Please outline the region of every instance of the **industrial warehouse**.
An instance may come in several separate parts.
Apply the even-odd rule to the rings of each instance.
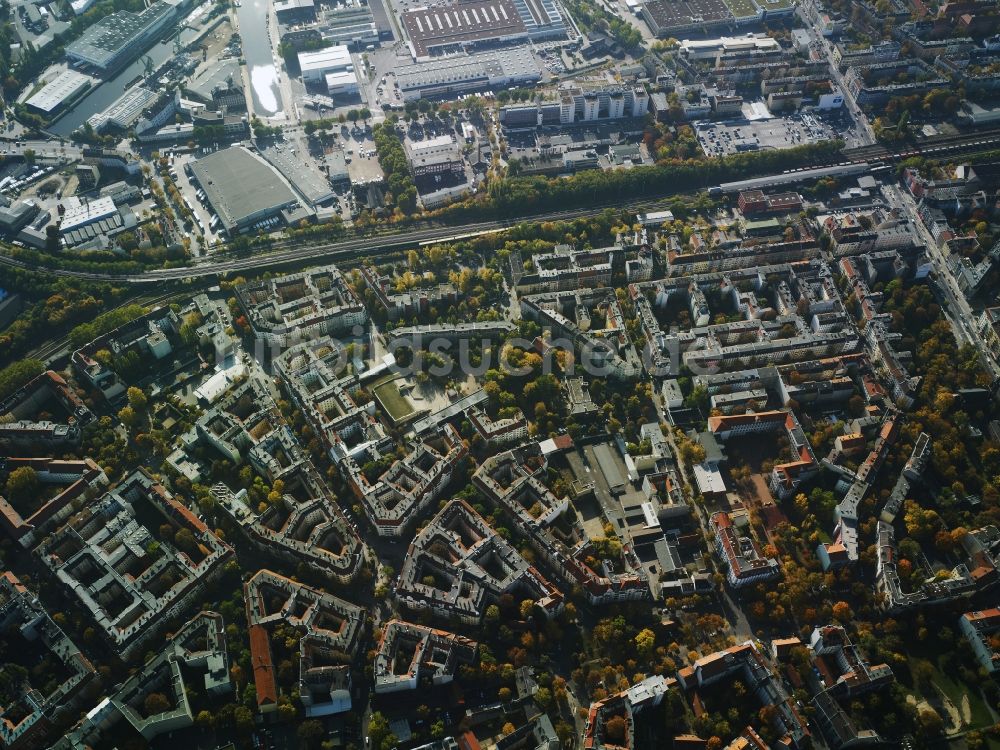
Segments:
[[[226,232],[233,235],[257,228],[309,217],[308,211],[299,207],[299,199],[274,168],[258,155],[242,146],[235,146],[202,158],[191,164],[192,177],[206,194],[208,201]]]
[[[159,0],[139,13],[120,11],[108,16],[92,26],[78,39],[67,46],[65,55],[71,64],[104,75],[112,73],[132,61],[177,17],[179,3]]]

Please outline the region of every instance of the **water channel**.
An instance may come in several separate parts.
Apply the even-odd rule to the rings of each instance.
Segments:
[[[264,117],[282,116],[283,105],[278,81],[279,75],[275,60],[270,33],[268,0],[242,0],[237,12],[243,54],[249,73],[253,111],[258,115]]]

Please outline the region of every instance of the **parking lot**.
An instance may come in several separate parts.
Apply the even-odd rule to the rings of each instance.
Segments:
[[[702,122],[695,125],[699,141],[705,153],[710,156],[721,156],[746,151],[788,148],[838,137],[833,127],[808,113],[802,112],[790,116],[750,121]]]

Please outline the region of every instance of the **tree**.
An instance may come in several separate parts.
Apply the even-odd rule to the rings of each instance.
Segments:
[[[513,723],[507,721],[503,726],[501,732],[504,737],[511,735],[516,729]]]
[[[140,388],[132,386],[127,389],[127,396],[129,405],[136,411],[142,411],[148,406],[148,399],[145,393]]]
[[[552,691],[548,688],[543,686],[538,688],[534,700],[542,709],[547,711],[551,709],[553,705],[553,696]]]
[[[507,703],[511,700],[512,696],[512,690],[508,687],[501,687],[498,691],[498,698],[501,703]]]
[[[37,489],[40,484],[37,473],[31,466],[24,466],[13,470],[8,477],[6,487],[8,496],[22,498],[32,495]]]
[[[645,628],[636,635],[634,640],[639,654],[642,658],[647,659],[652,656],[655,645],[655,634],[652,630]]]
[[[930,737],[936,737],[942,734],[944,726],[942,718],[938,712],[932,708],[927,707],[919,711],[918,718],[918,722],[924,734]]]
[[[322,723],[317,720],[313,719],[302,722],[296,731],[296,735],[302,748],[308,749],[317,747],[325,734],[325,730]]]
[[[368,729],[368,736],[370,740],[370,746],[376,750],[390,750],[398,741],[397,737],[390,731],[387,718],[380,711],[375,711],[370,715]]]
[[[119,420],[129,429],[135,426],[137,419],[137,415],[135,409],[130,406],[124,406],[118,413]]]
[[[146,717],[152,716],[169,711],[172,707],[171,703],[163,693],[154,692],[147,695],[143,704]]]
[[[832,610],[833,617],[841,623],[847,623],[851,618],[851,612],[850,605],[844,601],[838,601],[833,605]]]
[[[605,725],[605,736],[610,744],[619,744],[624,742],[626,738],[626,732],[627,726],[624,717],[616,715],[609,718]]]
[[[178,549],[185,552],[190,553],[194,552],[198,546],[194,536],[190,530],[186,528],[181,528],[176,533],[174,537],[174,542]]]
[[[236,730],[242,735],[248,735],[253,728],[254,724],[253,715],[248,707],[240,705],[235,708],[233,714]]]

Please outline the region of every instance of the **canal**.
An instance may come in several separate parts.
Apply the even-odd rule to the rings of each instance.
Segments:
[[[118,99],[124,92],[128,85],[145,73],[147,55],[151,60],[153,70],[160,66],[174,55],[174,42],[172,38],[159,42],[113,77],[93,89],[46,130],[58,136],[68,137],[72,132],[81,127],[90,117],[103,111]],[[198,37],[198,32],[189,28],[184,28],[181,33],[181,41],[185,46]]]
[[[253,110],[257,115],[266,117],[283,116],[281,95],[278,80],[278,70],[269,31],[269,0],[242,0],[237,12],[243,54],[249,73]]]

